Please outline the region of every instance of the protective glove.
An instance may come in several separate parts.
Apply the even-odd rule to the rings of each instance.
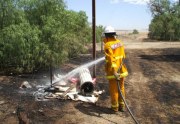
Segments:
[[[114,77],[115,75],[116,80],[120,80],[120,74],[116,72],[114,72]]]

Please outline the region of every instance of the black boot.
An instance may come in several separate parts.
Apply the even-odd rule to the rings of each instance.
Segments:
[[[125,107],[126,106],[122,105],[120,106],[119,107],[119,111],[121,112],[125,112]]]

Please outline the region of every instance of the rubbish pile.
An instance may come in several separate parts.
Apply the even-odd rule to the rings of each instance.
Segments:
[[[55,79],[59,81],[54,81],[55,83],[48,87],[43,87],[43,86],[38,88],[38,91],[34,92],[35,99],[38,101],[45,101],[51,99],[70,99],[76,101],[82,101],[92,103],[96,103],[100,94],[101,94],[105,91],[104,90],[100,91],[96,91],[95,88],[96,79],[92,79],[90,72],[88,69],[89,68],[81,68],[77,76],[77,77],[66,78],[62,78],[60,77]]]

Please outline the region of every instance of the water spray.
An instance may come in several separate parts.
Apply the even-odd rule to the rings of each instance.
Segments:
[[[75,69],[63,76],[56,80],[52,82],[52,86],[56,84],[57,83],[62,80],[66,80],[71,78],[77,74],[78,72],[79,74],[79,71],[83,68],[89,68],[89,67],[102,61],[105,60],[105,57],[102,57],[96,60],[85,64],[80,66],[80,67],[75,68]]]

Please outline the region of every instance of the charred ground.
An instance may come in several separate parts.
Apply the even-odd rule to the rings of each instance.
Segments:
[[[105,77],[104,68],[104,62],[102,62],[97,64],[97,69],[96,73],[97,77],[97,82],[96,89],[105,90],[105,93],[102,94],[96,104],[92,104],[80,102],[76,102],[69,100],[54,99],[47,101],[36,101],[31,91],[36,91],[36,89],[26,90],[25,91],[18,89],[24,79],[28,81],[34,86],[39,82],[42,83],[49,78],[47,73],[34,73],[31,75],[18,75],[12,76],[0,75],[0,122],[7,124],[15,124],[19,123],[18,117],[21,116],[31,123],[36,124],[66,124],[64,123],[70,124],[81,123],[85,124],[94,123],[118,124],[119,123],[130,124],[134,123],[127,111],[123,113],[114,114],[110,109],[110,98],[108,88],[108,83]],[[126,49],[127,58],[126,63],[129,71],[129,75],[126,79],[126,83],[125,85],[127,102],[129,106],[139,122],[143,124],[168,124],[172,123],[175,124],[180,122],[179,118],[180,112],[179,100],[180,92],[180,49],[178,45],[177,48],[155,48],[135,49],[137,48]],[[87,54],[74,59],[68,63],[65,64],[60,70],[64,72],[67,72],[80,65],[92,60],[91,54]],[[104,53],[98,52],[97,58],[102,57]],[[48,77],[44,77],[45,74]]]

